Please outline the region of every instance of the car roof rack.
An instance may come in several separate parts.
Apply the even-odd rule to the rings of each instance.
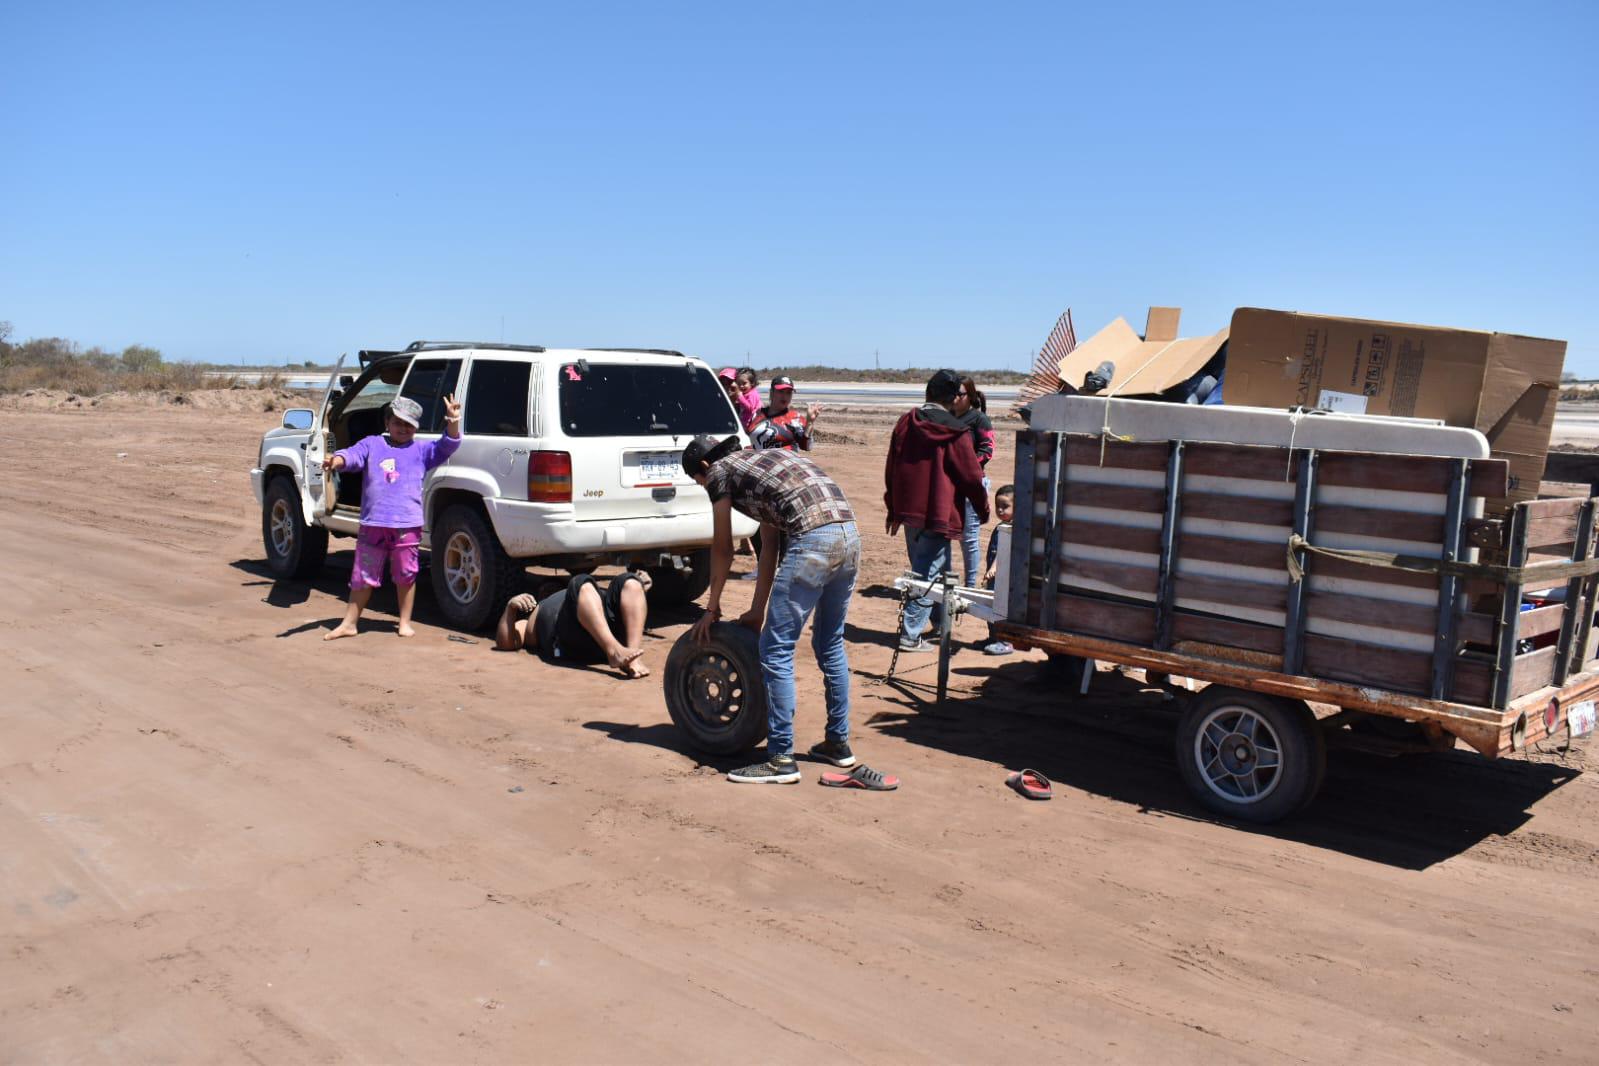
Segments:
[[[604,351],[639,354],[657,354],[682,358],[689,358],[684,353],[675,350],[647,348],[613,347],[591,347],[579,350],[588,351]]]
[[[510,344],[498,342],[417,340],[413,342],[403,350],[407,353],[476,348],[482,349],[532,352],[536,353],[546,351],[545,346]]]
[[[364,367],[377,360],[401,354],[399,351],[385,350],[358,350],[358,358],[359,364]]]

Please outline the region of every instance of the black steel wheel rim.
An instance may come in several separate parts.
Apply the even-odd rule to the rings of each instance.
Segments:
[[[681,702],[699,724],[712,732],[729,729],[747,704],[748,691],[742,671],[729,657],[715,650],[704,650],[696,654],[686,663],[679,680]]]

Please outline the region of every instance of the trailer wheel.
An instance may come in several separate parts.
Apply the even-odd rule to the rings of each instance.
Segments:
[[[1234,820],[1263,824],[1279,820],[1307,806],[1319,790],[1325,773],[1325,745],[1314,715],[1305,703],[1214,685],[1203,690],[1184,711],[1177,730],[1176,745],[1179,768],[1184,783],[1199,802],[1212,811]]]
[[[674,723],[686,733],[693,747],[709,754],[733,754],[753,749],[766,739],[768,730],[767,697],[760,665],[757,634],[738,623],[720,622],[712,626],[708,640],[698,643],[688,631],[677,640],[668,656],[663,675],[667,709]]]

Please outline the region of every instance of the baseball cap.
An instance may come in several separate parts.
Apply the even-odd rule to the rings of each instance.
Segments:
[[[411,398],[400,396],[391,401],[390,408],[392,415],[396,418],[409,424],[414,428],[419,428],[422,411],[420,404]]]
[[[736,380],[737,376],[737,370],[732,367],[723,367],[717,374],[718,378],[724,380]]]
[[[773,390],[793,390],[795,386],[791,378],[787,376],[778,376],[771,381],[769,388]]]
[[[685,472],[691,477],[703,472],[700,464],[712,464],[729,454],[740,449],[741,443],[737,435],[720,438],[713,435],[700,435],[691,440],[684,450],[682,457],[682,465]]]
[[[961,378],[955,371],[947,368],[938,370],[928,380],[925,394],[928,401],[938,402],[955,397],[959,393],[961,386]]]

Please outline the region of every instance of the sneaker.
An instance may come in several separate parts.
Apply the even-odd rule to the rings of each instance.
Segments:
[[[856,760],[846,740],[827,739],[810,748],[808,753],[811,757],[839,767],[847,768],[856,765]]]
[[[1005,641],[993,641],[983,648],[984,654],[992,656],[1003,656],[1013,654],[1015,650],[1014,646],[1010,643]]]
[[[727,776],[728,780],[737,783],[761,783],[784,784],[798,783],[802,779],[796,763],[792,756],[779,756],[766,761],[729,772]]]
[[[938,646],[921,638],[911,641],[901,638],[898,643],[898,650],[902,653],[917,653],[934,652],[938,650]]]

